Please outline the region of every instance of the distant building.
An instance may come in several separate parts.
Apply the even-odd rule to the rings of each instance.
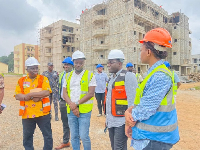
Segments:
[[[195,73],[195,68],[199,73],[200,71],[200,54],[198,54],[190,56],[192,57],[192,62],[195,66],[194,67],[194,71]]]
[[[39,47],[38,45],[34,45],[22,43],[23,44],[20,44],[14,47],[14,73],[19,74],[25,74],[26,72],[25,61],[30,57],[35,57],[40,63],[40,59],[39,54],[40,54]]]
[[[0,73],[8,73],[8,65],[4,63],[0,62]]]
[[[80,25],[75,23],[70,22],[63,20],[61,20],[45,27],[40,30],[40,38],[41,58],[41,72],[47,70],[47,63],[52,61],[54,65],[54,69],[59,72],[63,71],[62,65],[62,61],[63,61],[65,57],[72,56],[72,54],[75,50],[79,50],[80,46],[79,39],[80,29]]]
[[[124,52],[125,56],[124,69],[127,62],[132,62],[137,71],[142,73],[146,72],[149,66],[141,63],[140,58],[140,51],[141,45],[138,41],[142,39],[147,32],[152,29],[158,27],[162,27],[167,29],[171,33],[172,39],[173,48],[169,50],[167,59],[165,60],[169,61],[173,69],[180,72],[181,75],[188,75],[191,71],[191,50],[192,46],[191,43],[191,39],[188,35],[192,33],[189,29],[188,17],[180,12],[173,13],[170,15],[161,7],[157,5],[150,0],[106,0],[104,3],[98,4],[91,8],[84,11],[81,15],[80,20],[81,30],[81,34],[80,48],[86,55],[86,69],[95,70],[95,66],[100,63],[104,65],[106,71],[107,69],[106,64],[109,51],[113,49],[120,49]]]

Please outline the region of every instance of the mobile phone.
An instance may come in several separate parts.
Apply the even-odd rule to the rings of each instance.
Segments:
[[[6,106],[5,104],[1,104],[1,110],[4,111],[2,110],[7,107]]]

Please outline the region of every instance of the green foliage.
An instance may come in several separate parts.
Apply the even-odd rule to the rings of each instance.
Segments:
[[[196,86],[198,87],[195,87],[195,90],[200,90],[200,86]]]
[[[14,69],[14,54],[12,51],[8,56],[4,56],[0,57],[0,62],[4,63],[8,65],[8,71],[13,71]]]

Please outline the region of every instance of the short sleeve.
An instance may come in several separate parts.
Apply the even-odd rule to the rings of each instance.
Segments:
[[[44,78],[42,86],[42,90],[48,90],[51,94],[52,92],[52,90],[51,90],[48,78],[44,76]]]
[[[89,88],[91,86],[97,86],[96,81],[95,75],[94,74],[89,84]]]
[[[64,86],[66,89],[67,84],[66,80],[64,80],[63,84],[63,88]]]

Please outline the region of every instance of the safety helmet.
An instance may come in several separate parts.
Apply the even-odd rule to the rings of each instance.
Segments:
[[[112,50],[109,52],[108,59],[123,59],[124,61],[125,57],[122,51],[117,49],[113,49],[115,50]]]
[[[71,57],[68,57],[64,59],[62,63],[66,63],[69,64],[74,65]]]
[[[166,67],[170,67],[170,63],[167,61],[164,62],[164,63]]]
[[[96,69],[101,67],[104,68],[104,66],[100,64],[99,63],[96,67]]]
[[[133,64],[130,62],[126,64],[126,68],[131,67],[133,67]]]
[[[144,39],[139,41],[140,43],[147,42],[152,42],[159,45],[166,47],[172,48],[172,39],[170,34],[166,29],[160,28],[157,28],[153,29],[147,32],[144,38],[142,38]]]
[[[29,57],[25,62],[25,65],[26,67],[31,66],[40,65],[37,59],[33,57]]]
[[[85,57],[84,53],[78,50],[76,51],[72,54],[72,60],[83,58],[85,59]]]

